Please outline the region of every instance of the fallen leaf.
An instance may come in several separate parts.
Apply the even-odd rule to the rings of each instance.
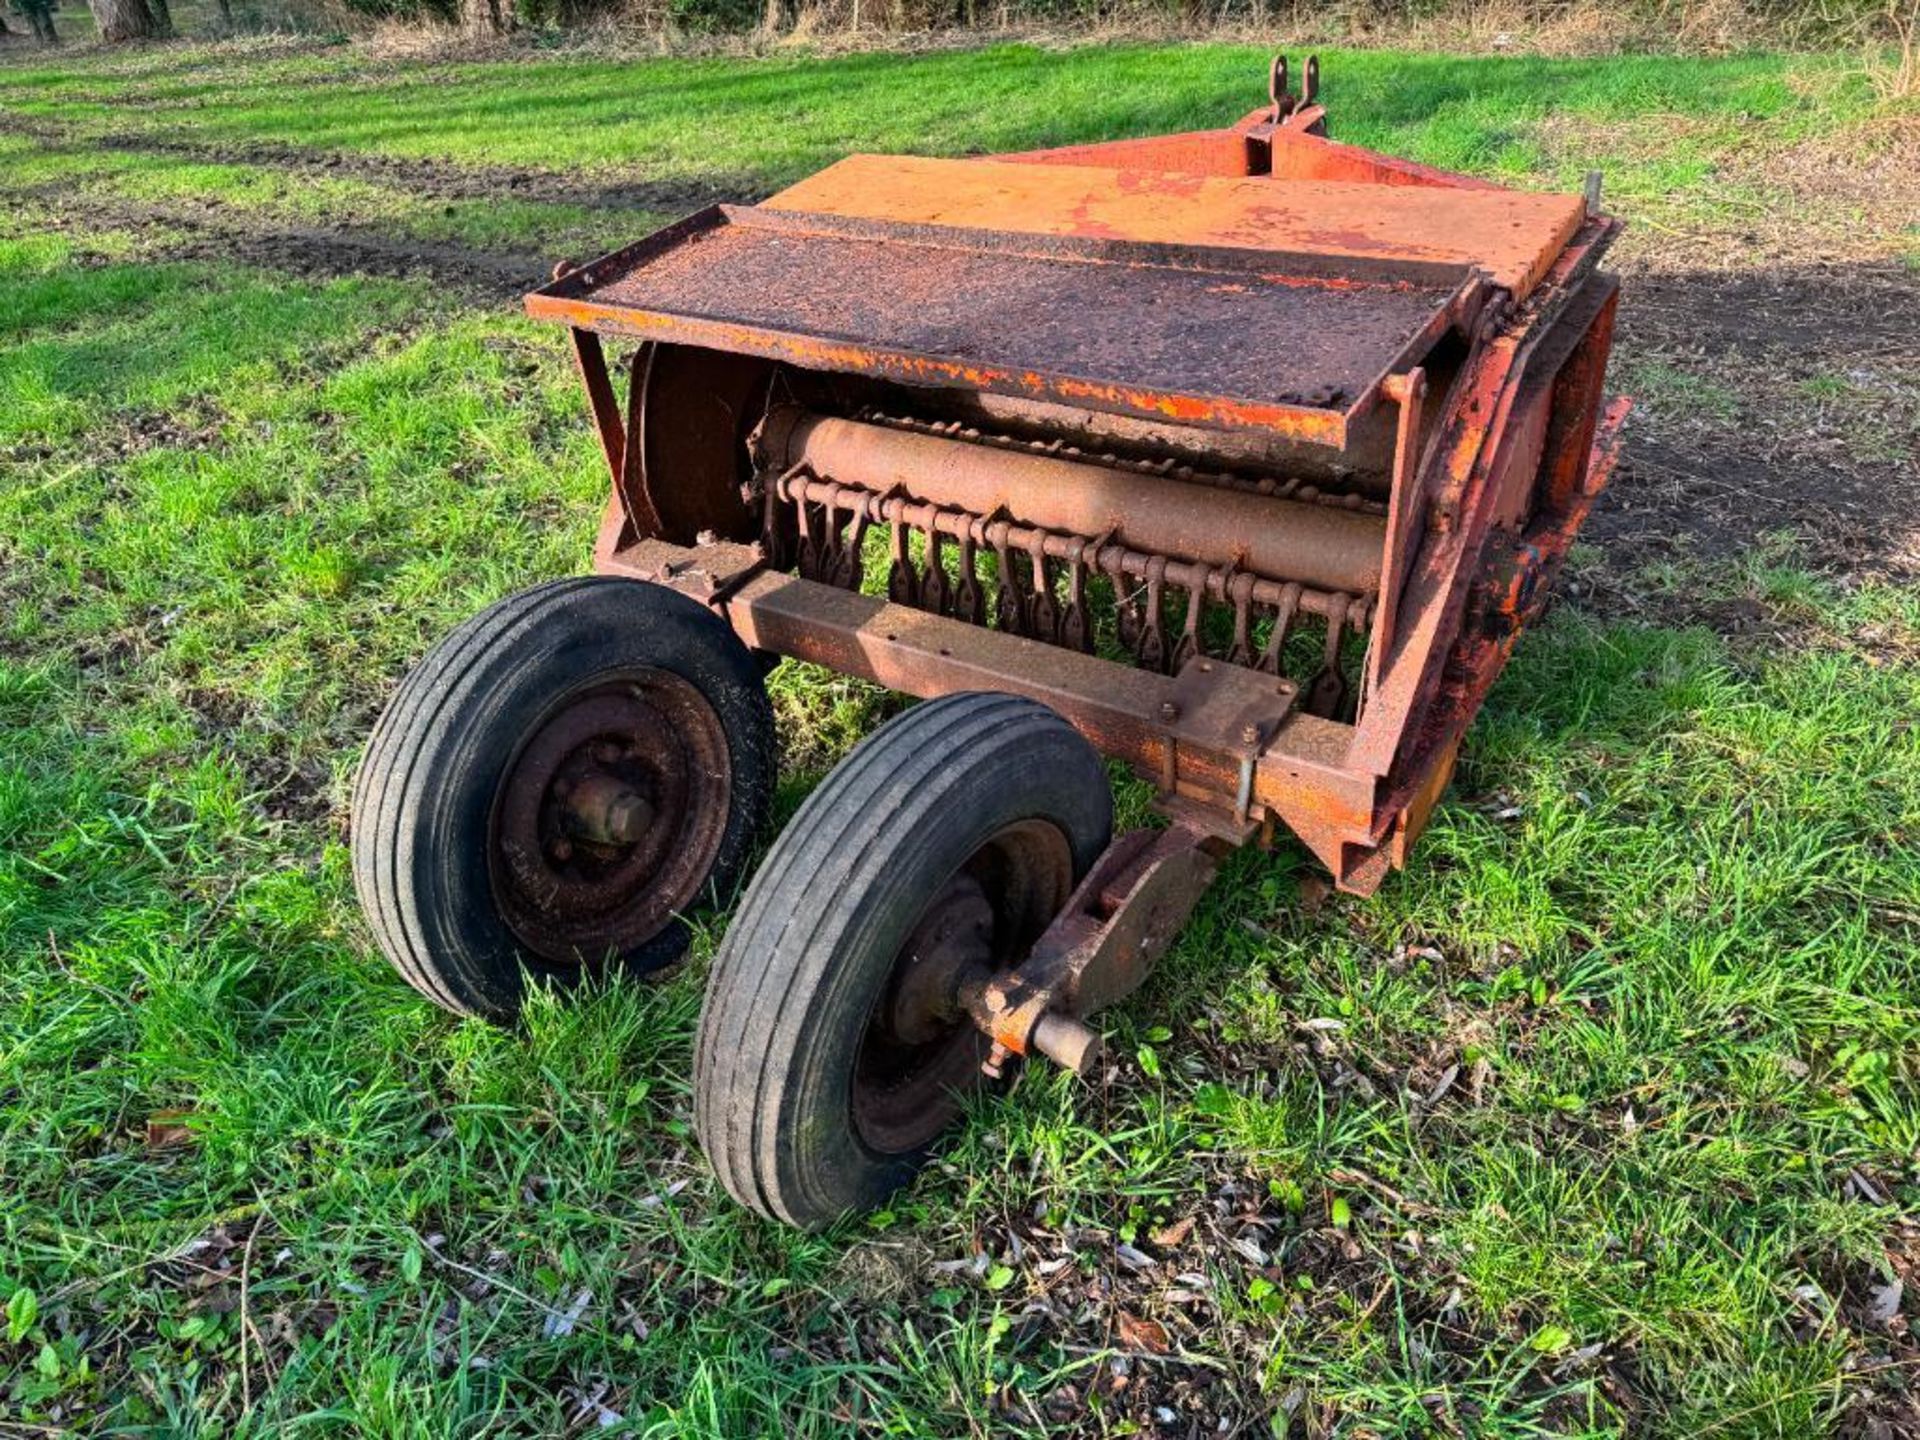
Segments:
[[[1189,1216],[1172,1223],[1154,1232],[1150,1238],[1154,1245],[1163,1249],[1177,1248],[1185,1242],[1195,1225],[1195,1217]]]
[[[683,1178],[673,1182],[662,1191],[646,1195],[636,1202],[639,1207],[648,1209],[659,1208],[668,1200],[678,1195],[690,1182]]]
[[[195,1117],[195,1112],[189,1109],[170,1109],[153,1112],[146,1123],[145,1144],[148,1149],[161,1149],[191,1143],[194,1135],[187,1122]]]
[[[1898,1277],[1886,1284],[1874,1287],[1870,1294],[1870,1301],[1867,1312],[1869,1318],[1874,1324],[1887,1325],[1900,1314],[1905,1283]]]
[[[543,1322],[542,1335],[546,1339],[560,1338],[571,1334],[591,1304],[593,1291],[583,1288],[576,1295],[566,1312],[550,1311]]]
[[[1157,1322],[1121,1311],[1118,1316],[1118,1326],[1120,1337],[1126,1348],[1156,1355],[1165,1355],[1171,1351],[1171,1341],[1165,1328]]]
[[[1457,1064],[1449,1066],[1437,1082],[1423,1098],[1422,1103],[1429,1108],[1438,1104],[1450,1090],[1460,1075],[1461,1067]]]

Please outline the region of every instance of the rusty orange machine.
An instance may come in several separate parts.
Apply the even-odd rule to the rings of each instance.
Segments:
[[[354,799],[355,879],[378,941],[414,985],[455,1011],[511,1017],[530,982],[661,966],[685,952],[690,910],[734,895],[766,817],[778,765],[766,670],[788,656],[925,699],[863,741],[811,794],[759,864],[712,964],[695,1059],[698,1130],[731,1194],[768,1216],[811,1226],[873,1202],[915,1171],[967,1092],[1036,1053],[1083,1072],[1100,1049],[1087,1017],[1139,985],[1231,849],[1291,831],[1347,891],[1370,893],[1406,856],[1448,781],[1463,735],[1611,471],[1624,403],[1602,404],[1618,285],[1596,267],[1619,228],[1588,195],[1520,193],[1332,141],[1311,60],[1298,95],[1276,61],[1268,103],[1230,128],[981,159],[851,156],[756,206],[715,205],[529,295],[528,313],[568,327],[613,485],[590,576],[507,598],[448,637],[403,684],[372,738]],[[1105,756],[1152,783],[1165,822],[1117,836]],[[608,343],[625,341],[631,366],[617,381]]]

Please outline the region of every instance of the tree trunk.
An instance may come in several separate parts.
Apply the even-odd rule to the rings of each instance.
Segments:
[[[153,38],[156,33],[155,19],[145,0],[89,0],[89,5],[103,41],[107,43],[121,43],[131,40]]]
[[[172,38],[175,33],[170,13],[169,0],[146,0],[154,21],[154,37],[160,39]]]
[[[223,32],[230,32],[233,28],[233,19],[230,0],[216,0],[216,7]]]
[[[468,34],[478,37],[496,36],[504,32],[506,6],[510,0],[461,0],[461,14],[463,27]]]
[[[27,12],[36,38],[42,45],[55,46],[59,44],[59,39],[50,10],[35,6]]]

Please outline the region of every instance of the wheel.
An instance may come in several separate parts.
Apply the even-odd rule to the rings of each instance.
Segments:
[[[732,922],[710,977],[700,1022],[695,1065],[696,1123],[709,1158],[730,1194],[764,1216],[811,1229],[876,1203],[915,1173],[968,1090],[980,1084],[988,1042],[951,1003],[959,977],[1008,967],[1025,955],[1109,841],[1112,797],[1099,755],[1059,715],[1036,702],[998,694],[965,693],[921,704],[874,732],[814,791],[776,842]]]
[[[564,985],[610,967],[643,974],[680,957],[689,941],[683,914],[706,897],[731,891],[766,813],[777,772],[772,716],[758,663],[723,621],[693,600],[661,587],[623,579],[589,577],[558,581],[508,597],[451,632],[405,679],[373,733],[358,776],[351,814],[355,887],[379,947],[414,988],[448,1010],[505,1020],[517,1013],[528,978]]]

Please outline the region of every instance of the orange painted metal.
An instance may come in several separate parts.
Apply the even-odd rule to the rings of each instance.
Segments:
[[[715,607],[749,643],[924,697],[983,687],[1034,696],[1153,782],[1177,823],[1234,844],[1284,824],[1353,892],[1370,892],[1406,855],[1446,786],[1468,727],[1522,631],[1541,615],[1554,575],[1614,465],[1624,405],[1602,395],[1618,287],[1596,267],[1620,227],[1574,196],[1519,193],[1327,139],[1313,66],[1298,97],[1277,67],[1272,104],[1225,128],[980,159],[852,156],[754,208],[717,207],[561,278],[528,298],[529,312],[571,327],[615,487],[595,566],[675,586]],[[910,531],[934,569],[943,554],[993,566],[998,606],[913,577]],[[867,529],[891,530],[890,600],[855,593]],[[1118,614],[1151,612],[1146,635],[1100,633],[1101,658],[1083,611],[1097,580]],[[1280,669],[1291,623],[1305,615],[1329,646],[1312,679]],[[599,336],[643,340],[623,425]],[[1178,588],[1186,629],[1161,612]],[[1248,620],[1272,625],[1263,655]]]
[[[1396,186],[1419,186],[1507,193],[1491,182],[1376,153],[1296,130],[1272,129],[1266,136],[1265,174],[1283,181],[1337,181]]]
[[[994,162],[1045,165],[1089,166],[1117,170],[1149,171],[1233,177],[1262,173],[1266,146],[1239,129],[1217,129],[1164,136],[1061,147],[990,157]]]
[[[905,156],[853,155],[773,196],[765,207],[879,220],[1028,233],[1306,253],[1366,260],[1475,266],[1519,298],[1529,293],[1586,218],[1582,196],[1319,180],[1236,179],[1180,173]]]

